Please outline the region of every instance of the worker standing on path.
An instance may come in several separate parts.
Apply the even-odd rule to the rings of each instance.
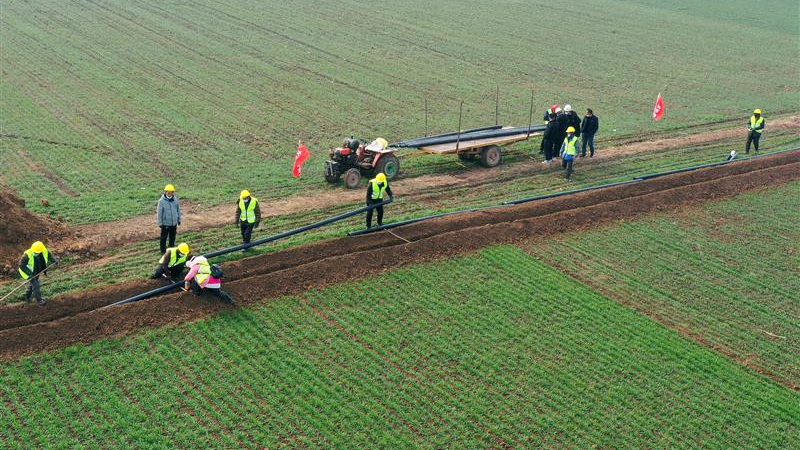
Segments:
[[[575,135],[575,128],[571,126],[567,128],[567,135],[563,142],[561,149],[562,161],[562,167],[566,170],[565,175],[566,180],[569,182],[573,169],[574,160],[577,154],[577,143],[578,139]]]
[[[176,247],[168,248],[159,260],[159,266],[156,268],[152,278],[157,279],[163,276],[170,278],[177,278],[181,276],[187,260],[190,258],[190,249],[187,243],[181,243]]]
[[[594,136],[599,129],[599,118],[593,114],[593,109],[587,109],[586,114],[583,119],[580,127],[581,131],[581,157],[585,157],[588,144],[590,151],[590,157],[593,157],[595,152],[594,143]]]
[[[33,295],[35,297],[39,306],[43,306],[47,303],[41,297],[39,276],[42,272],[47,276],[47,268],[58,261],[56,257],[50,254],[48,250],[41,241],[37,241],[32,244],[30,248],[24,252],[19,264],[19,273],[24,280],[28,280],[28,285],[25,296],[26,302],[30,302]]]
[[[205,257],[201,256],[195,256],[187,264],[190,269],[184,279],[184,285],[183,290],[187,291],[191,290],[195,295],[200,296],[204,292],[208,292],[219,298],[224,302],[230,304],[234,304],[233,299],[226,292],[221,289],[221,280],[222,272],[218,265],[211,266]]]
[[[175,187],[171,184],[167,184],[157,205],[157,215],[156,213],[157,225],[161,228],[160,241],[160,253],[164,254],[167,248],[175,246],[177,228],[181,223],[181,214],[179,201],[175,193]],[[169,241],[167,246],[167,238]]]
[[[755,109],[749,121],[748,126],[749,131],[746,146],[746,154],[749,154],[751,142],[753,144],[755,152],[758,153],[759,149],[759,142],[761,135],[764,131],[765,121],[762,115],[761,109]]]
[[[246,244],[251,241],[252,231],[259,226],[261,218],[260,206],[258,200],[250,194],[249,190],[241,190],[240,197],[237,206],[235,223],[240,227],[243,243]],[[242,249],[243,252],[248,249]]]
[[[393,194],[388,184],[386,177],[384,173],[378,173],[375,178],[374,178],[369,181],[366,195],[366,202],[367,206],[382,203],[386,194],[388,194],[390,198],[393,198]],[[382,226],[383,214],[383,206],[381,205],[367,211],[366,222],[366,227],[371,229],[372,221],[373,211],[377,210],[377,222],[378,226]]]
[[[556,153],[559,145],[558,137],[560,132],[558,123],[557,123],[555,114],[553,113],[549,115],[549,120],[543,134],[542,147],[544,151],[544,159],[543,164],[547,164],[548,168],[552,166],[552,160]]]

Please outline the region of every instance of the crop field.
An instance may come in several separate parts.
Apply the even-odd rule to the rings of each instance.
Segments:
[[[150,212],[153,193],[169,180],[185,198],[206,206],[223,202],[244,187],[281,196],[322,189],[321,164],[328,147],[348,135],[395,140],[425,134],[423,99],[429,101],[429,132],[449,131],[457,127],[459,100],[465,100],[464,128],[494,123],[494,95],[500,87],[500,122],[519,125],[527,123],[530,91],[534,91],[536,121],[546,105],[556,102],[595,108],[602,120],[601,140],[662,132],[729,119],[741,124],[755,105],[766,110],[767,118],[795,110],[800,101],[800,67],[796,57],[798,12],[795,1],[781,0],[753,6],[749,1],[702,2],[638,0],[571,3],[554,8],[550,2],[463,0],[386,2],[328,1],[179,1],[7,0],[2,3],[0,105],[0,183],[12,186],[32,205],[48,198],[52,214],[79,223],[113,220]],[[302,138],[311,143],[313,155],[301,180],[292,180],[289,175],[296,140]],[[667,120],[652,124],[649,114],[658,91],[667,98]],[[405,166],[411,173],[428,162],[416,157]]]
[[[769,380],[607,298],[513,247],[495,247],[471,256],[389,272],[362,283],[342,285],[223,314],[209,320],[150,332],[138,337],[97,342],[0,365],[0,419],[6,425],[0,438],[6,448],[53,447],[73,448],[136,447],[161,448],[233,447],[254,448],[369,448],[607,447],[793,448],[800,442],[798,394]]]
[[[798,331],[800,279],[794,275],[800,272],[800,233],[796,225],[800,217],[800,184],[795,182],[757,192],[740,195],[733,200],[710,204],[687,213],[680,212],[593,230],[589,233],[568,233],[551,240],[536,242],[528,249],[538,258],[561,269],[566,273],[601,291],[606,295],[651,316],[673,328],[678,329],[787,385],[800,386],[800,347],[795,336]]]

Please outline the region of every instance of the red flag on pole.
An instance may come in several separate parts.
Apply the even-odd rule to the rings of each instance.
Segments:
[[[659,121],[663,116],[664,112],[664,108],[663,99],[661,93],[659,93],[653,110],[652,117],[654,121]]]
[[[299,178],[301,175],[301,170],[303,163],[310,157],[310,153],[303,141],[299,141],[296,155],[292,172],[292,174],[295,178]]]

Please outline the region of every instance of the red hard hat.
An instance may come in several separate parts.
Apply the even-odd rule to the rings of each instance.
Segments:
[[[551,112],[555,113],[556,110],[559,106],[559,104],[553,104],[550,109]]]

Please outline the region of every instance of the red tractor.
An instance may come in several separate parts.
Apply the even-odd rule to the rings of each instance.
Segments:
[[[400,165],[399,160],[395,154],[396,149],[388,146],[388,142],[380,137],[368,145],[352,138],[344,141],[342,147],[329,149],[329,160],[325,162],[325,179],[330,183],[336,183],[344,174],[344,183],[347,188],[357,188],[363,176],[371,177],[380,173],[384,173],[389,181],[393,179],[399,174]]]

